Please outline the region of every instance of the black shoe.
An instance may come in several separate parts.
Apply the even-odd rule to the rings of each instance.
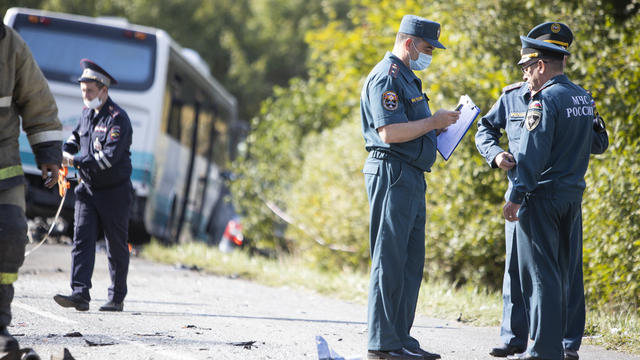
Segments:
[[[69,296],[58,294],[54,296],[54,300],[62,307],[75,307],[76,310],[81,311],[89,311],[89,301],[84,298],[78,294],[73,294]]]
[[[5,325],[0,328],[0,353],[5,352],[9,353],[10,352],[15,352],[20,350],[19,345],[16,339],[7,332]]]
[[[106,311],[119,312],[123,311],[123,302],[117,302],[109,301],[99,308],[99,311]]]
[[[506,358],[509,360],[543,360],[543,359],[533,356],[528,353],[520,353],[512,355],[511,355]]]
[[[427,360],[434,360],[439,359],[442,357],[438,354],[432,353],[426,351],[421,348],[416,348],[418,349],[407,350],[408,352],[416,354],[422,356],[422,359]]]
[[[568,348],[564,349],[564,356],[565,360],[579,360],[579,356],[577,350]]]
[[[493,348],[489,354],[495,357],[506,357],[510,355],[513,355],[517,353],[524,353],[526,350],[507,344],[503,344],[501,347]]]
[[[369,350],[367,356],[368,359],[380,359],[401,360],[418,360],[423,359],[421,355],[415,354],[404,349],[401,349],[393,351],[377,351]]]

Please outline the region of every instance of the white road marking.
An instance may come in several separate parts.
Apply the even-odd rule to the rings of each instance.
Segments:
[[[70,320],[66,318],[60,316],[54,315],[44,311],[39,310],[31,306],[19,303],[14,300],[13,304],[11,305],[22,309],[39,315],[45,317],[61,322],[71,324],[77,324],[77,321]]]

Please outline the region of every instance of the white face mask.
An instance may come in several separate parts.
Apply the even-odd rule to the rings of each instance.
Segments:
[[[412,70],[420,71],[425,70],[428,68],[432,60],[432,56],[419,52],[415,46],[415,45],[412,41],[412,44],[419,55],[417,60],[414,60],[410,59],[410,66]]]
[[[100,98],[101,90],[98,95],[93,99],[90,101],[89,101],[85,99],[83,100],[85,105],[86,106],[91,109],[95,109],[101,106],[102,105],[102,101],[98,98]]]

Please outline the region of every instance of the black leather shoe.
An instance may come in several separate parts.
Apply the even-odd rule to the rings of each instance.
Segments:
[[[521,353],[517,354],[511,355],[506,358],[509,360],[543,360],[543,359],[533,356],[528,353]]]
[[[418,349],[407,350],[408,352],[416,354],[422,356],[422,359],[427,360],[434,360],[439,359],[442,357],[438,354],[432,353],[426,351],[421,348],[416,348]]]
[[[6,352],[7,353],[19,351],[19,345],[16,339],[7,332],[5,325],[0,328],[0,353]]]
[[[506,357],[510,355],[513,355],[517,353],[524,353],[526,350],[507,344],[503,344],[501,347],[493,348],[489,354],[495,357]]]
[[[79,311],[89,311],[89,301],[84,298],[78,294],[73,294],[69,296],[57,294],[53,298],[60,306],[65,307],[73,307]]]
[[[399,350],[391,351],[377,351],[369,350],[367,355],[368,359],[380,359],[401,360],[419,360],[424,358],[421,355],[415,354],[405,350],[404,348]]]
[[[109,301],[99,308],[99,311],[114,311],[119,312],[123,311],[123,302],[117,302]]]
[[[564,356],[565,360],[579,360],[579,356],[577,350],[568,348],[564,349]]]

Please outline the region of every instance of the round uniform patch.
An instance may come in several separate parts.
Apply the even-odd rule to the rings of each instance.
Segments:
[[[397,94],[391,91],[387,91],[383,93],[382,101],[383,105],[384,108],[390,111],[395,111],[398,107],[398,98]]]
[[[551,26],[551,30],[553,33],[557,33],[560,32],[561,28],[560,24],[556,23],[553,23]]]

